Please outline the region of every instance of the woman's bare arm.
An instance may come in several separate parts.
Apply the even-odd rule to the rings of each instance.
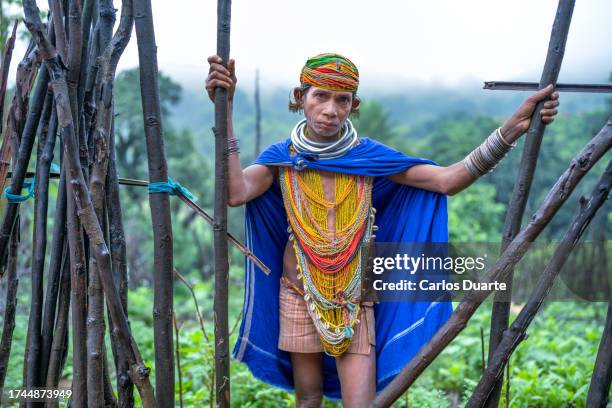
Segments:
[[[468,187],[477,180],[465,167],[462,161],[446,167],[425,164],[416,165],[402,172],[387,177],[397,183],[409,185],[427,190],[449,195],[454,195]],[[546,98],[551,99],[544,103],[544,108],[540,110],[541,120],[547,125],[554,120],[559,105],[558,94],[551,85],[529,96],[502,127],[501,132],[505,140],[509,143],[513,143],[529,129],[531,118],[538,102]]]
[[[249,166],[243,170],[237,153],[228,154],[228,205],[234,207],[242,205],[264,193],[272,184],[276,172],[275,167],[257,164]],[[228,140],[234,138],[233,129],[233,98],[237,81],[235,73],[235,61],[230,59],[226,69],[221,63],[221,58],[215,55],[208,58],[210,66],[209,73],[206,82],[206,89],[211,100],[214,102],[214,95],[216,87],[221,87],[228,90],[227,129]]]
[[[449,195],[453,195],[468,187],[477,179],[466,170],[462,162],[458,162],[450,166],[445,167],[426,164],[416,165],[400,173],[388,176],[389,179],[397,183],[409,185],[427,190]]]

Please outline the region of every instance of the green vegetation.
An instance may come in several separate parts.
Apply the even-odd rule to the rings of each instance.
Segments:
[[[521,344],[510,360],[511,381],[510,386],[510,407],[584,407],[591,373],[605,318],[606,303],[581,304],[566,302],[556,302],[545,305],[544,311],[536,317],[528,332],[528,339]],[[432,364],[410,389],[408,393],[409,406],[438,408],[464,405],[482,371],[480,329],[485,331],[485,357],[490,321],[490,301],[478,310],[465,329]],[[175,304],[180,336],[179,345],[182,373],[183,400],[186,407],[209,406],[213,362],[212,285],[209,281],[195,284],[195,293],[204,316],[207,339],[202,332],[196,318],[194,305],[190,294],[178,280],[175,289]],[[292,407],[294,400],[291,393],[270,386],[254,378],[245,365],[232,361],[232,407]],[[152,379],[154,374],[153,338],[151,309],[152,289],[142,287],[130,293],[130,323],[146,362],[152,369]],[[17,322],[6,385],[18,387],[21,381],[24,345],[27,328],[27,296],[21,295]],[[242,297],[241,289],[233,285],[230,302],[230,330],[240,313]],[[65,385],[69,385],[71,366],[70,352],[65,370]],[[239,268],[232,268],[232,277],[239,278],[242,272]],[[340,408],[340,404],[326,399],[326,406]],[[393,406],[404,407],[405,396]],[[231,337],[233,346],[237,333],[237,328]],[[505,406],[505,388],[500,406]],[[178,405],[178,372],[176,401]],[[109,343],[107,355],[112,356]],[[512,319],[518,311],[513,308]]]

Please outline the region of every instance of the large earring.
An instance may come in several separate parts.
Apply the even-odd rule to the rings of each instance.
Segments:
[[[301,114],[303,111],[303,107],[302,102],[297,100],[295,97],[294,90],[291,90],[290,93],[289,98],[289,102],[288,107],[290,111],[296,113]]]

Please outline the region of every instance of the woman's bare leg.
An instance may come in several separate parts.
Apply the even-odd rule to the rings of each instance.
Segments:
[[[296,408],[318,408],[322,406],[323,388],[323,353],[302,353],[290,352],[291,356],[295,389]]]
[[[346,353],[336,358],[336,365],[340,379],[341,387],[342,400],[344,408],[354,408],[369,407],[375,396],[376,391],[376,365],[375,348],[371,347],[370,355]]]

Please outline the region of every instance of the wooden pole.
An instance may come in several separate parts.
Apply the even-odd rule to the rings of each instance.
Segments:
[[[109,144],[110,156],[106,190],[107,194],[107,207],[109,223],[109,241],[112,257],[112,269],[124,313],[128,317],[128,287],[127,264],[127,253],[124,228],[122,220],[122,213],[119,192],[119,187],[115,155],[115,138],[114,131],[111,131]],[[110,323],[111,335],[111,344],[115,362],[118,399],[119,408],[129,408],[134,407],[133,384],[129,376],[129,363],[124,353],[120,348],[120,344],[114,334],[115,332],[112,319]]]
[[[42,108],[49,81],[49,75],[45,69],[42,69],[38,77],[23,129],[23,131],[19,136],[21,140],[17,160],[12,173],[10,194],[20,194],[23,185],[25,173],[29,163],[34,144],[35,136],[38,125],[42,112]],[[7,203],[0,229],[0,263],[6,256],[8,240],[13,229],[18,210],[19,203]],[[3,267],[0,267],[0,278],[3,273]]]
[[[539,89],[539,83],[531,82],[492,81],[488,81],[484,83],[483,89],[492,90],[504,90],[527,91],[537,91]],[[600,84],[567,84],[557,83],[555,86],[555,90],[559,92],[571,92],[594,93],[612,93],[612,85]]]
[[[496,382],[502,379],[504,366],[521,341],[525,339],[527,329],[540,309],[556,278],[577,243],[597,212],[606,201],[612,185],[612,162],[609,162],[607,168],[592,192],[588,200],[580,200],[580,206],[569,227],[550,261],[542,273],[528,301],[510,327],[504,333],[503,337],[466,406],[471,408],[483,407]],[[588,406],[597,406],[590,403]]]
[[[59,289],[57,311],[57,321],[55,322],[52,343],[49,349],[48,363],[48,367],[46,371],[46,381],[45,383],[47,388],[57,388],[58,386],[62,370],[67,356],[68,344],[68,337],[69,315],[71,290],[70,285],[71,278],[70,267],[70,259],[68,253],[68,244],[66,243],[64,247],[64,254],[59,256],[62,258],[61,271],[61,275],[59,281]]]
[[[261,112],[260,89],[260,73],[259,69],[256,70],[255,83],[254,103],[255,105],[255,147],[254,158],[257,158],[259,155],[261,147]]]
[[[569,197],[581,179],[612,146],[612,116],[601,130],[583,149],[571,162],[567,170],[562,174],[548,194],[541,206],[531,218],[529,224],[519,232],[494,265],[483,278],[480,282],[488,283],[502,280],[527,251],[532,243],[551,220],[562,205]],[[465,327],[469,319],[492,291],[474,290],[467,294],[464,301],[459,304],[446,322],[422,348],[391,382],[381,391],[373,402],[372,407],[388,407],[406,390],[444,349]]]
[[[12,32],[6,43],[3,51],[2,60],[0,67],[0,137],[3,133],[4,111],[4,103],[5,99],[11,60],[12,60],[12,55],[16,38],[16,33],[18,25],[18,21],[16,21],[13,26]]]
[[[11,150],[11,146],[9,142],[9,133],[3,134],[4,114],[4,108],[9,71],[16,37],[18,22],[16,21],[13,27],[12,32],[5,45],[0,66],[0,138],[2,138],[0,146],[0,191],[4,191],[4,189],[7,173],[9,169]],[[4,207],[6,203],[0,203],[0,208]],[[2,269],[2,261],[0,258],[0,272]]]
[[[71,270],[71,319],[73,358],[73,376],[71,406],[78,408],[87,406],[87,348],[86,344],[87,334],[86,320],[87,316],[87,277],[85,252],[82,229],[74,199],[75,194],[74,189],[69,180],[66,154],[64,154],[62,170],[65,174],[64,178],[67,192],[67,217],[66,224]]]
[[[29,96],[34,83],[38,70],[39,62],[35,52],[35,46],[34,41],[30,41],[29,45],[24,57],[17,66],[16,81],[12,102],[8,113],[7,124],[7,128],[2,142],[0,162],[0,182],[3,192],[11,157],[12,156],[17,160],[15,154],[18,150],[24,122],[27,115]],[[0,253],[0,278],[4,269],[4,259]],[[2,208],[6,208],[5,204]]]
[[[536,105],[527,134],[518,174],[507,211],[503,232],[502,253],[519,232],[534,175],[545,126],[541,119],[540,111],[546,101],[542,100]],[[575,0],[559,0],[558,6],[550,37],[547,55],[539,85],[539,90],[550,84],[556,84],[563,58]],[[504,331],[508,326],[510,303],[501,301],[501,295],[495,293],[490,331],[490,339],[488,359],[490,360],[500,342]],[[501,391],[502,382],[499,381],[490,397],[490,402],[486,406],[490,408],[497,408]],[[507,290],[505,296],[512,295],[512,270],[505,280]]]
[[[174,394],[175,374],[173,348],[173,252],[172,229],[168,193],[149,194],[154,242],[154,329],[156,390],[159,407],[174,407]],[[134,0],[134,12],[139,58],[141,92],[148,161],[149,182],[168,182],[168,175],[163,134],[159,91],[156,47],[151,4],[151,0]]]
[[[24,369],[23,388],[40,387],[40,335],[42,316],[42,270],[33,270],[32,283],[32,296],[30,306],[30,318],[28,322],[28,328],[24,361]],[[35,87],[22,137],[22,142],[20,146],[18,162],[27,165],[29,162],[35,139],[36,132],[42,115],[44,102],[47,95],[47,88],[49,81],[49,76],[46,70],[42,68]],[[14,209],[13,217],[15,216],[19,206],[9,202],[4,220],[11,224],[11,209]],[[30,402],[26,402],[27,407],[34,405]],[[19,194],[21,187],[15,191]],[[11,182],[16,181],[11,178]]]
[[[24,384],[28,387],[39,387],[44,385],[44,379],[41,375],[42,348],[41,339],[43,300],[43,272],[45,260],[47,233],[48,187],[49,183],[48,174],[51,161],[45,161],[41,156],[46,143],[46,135],[48,123],[50,119],[53,104],[52,93],[45,90],[46,94],[41,121],[42,125],[39,135],[37,153],[38,159],[36,165],[36,178],[35,182],[36,192],[34,203],[34,228],[32,240],[31,286],[30,311],[28,322],[27,352],[25,357],[26,367],[26,380]],[[25,405],[35,405],[30,402]]]
[[[17,265],[18,233],[11,235],[9,243],[8,261],[7,270],[7,287],[5,301],[5,307],[3,319],[3,323],[2,336],[0,342],[0,391],[4,396],[4,384],[8,368],[10,354],[11,350],[13,334],[15,325],[15,319],[17,299],[17,291],[19,281],[17,275]]]
[[[57,301],[62,268],[62,262],[67,254],[64,247],[68,244],[65,236],[66,222],[66,196],[65,173],[64,171],[64,178],[60,180],[56,201],[51,246],[49,266],[46,285],[47,285],[44,302],[42,329],[41,352],[41,372],[43,380],[47,378],[47,372],[53,339],[53,335],[56,318]],[[47,142],[41,160],[49,162],[49,167],[53,159],[53,153],[57,131],[57,116],[55,108],[55,104],[53,104],[50,123],[47,134]]]
[[[612,378],[612,302],[608,302],[607,317],[595,362],[595,366],[592,375],[586,403],[586,407],[606,407]]]
[[[98,59],[98,68],[94,98],[96,109],[95,122],[88,137],[93,143],[91,173],[89,180],[89,190],[98,221],[103,226],[106,219],[104,215],[106,175],[108,168],[108,136],[111,129],[112,97],[112,85],[115,73],[114,69],[109,70],[111,48],[107,49],[111,42],[112,30],[115,20],[115,11],[111,0],[98,0],[99,50],[105,54]],[[104,358],[105,354],[104,343],[105,330],[104,307],[104,298],[98,269],[95,258],[91,257],[89,266],[87,319],[88,323],[87,342],[87,374],[88,406],[93,408],[105,406],[104,377]],[[117,32],[125,36],[126,28]],[[133,22],[129,19],[129,30]]]
[[[227,225],[227,191],[228,163],[227,148],[228,126],[227,118],[228,112],[228,95],[225,89],[218,87],[215,91],[215,125],[213,129],[215,136],[215,175],[214,220],[214,254],[215,276],[214,311],[215,337],[215,359],[216,401],[217,407],[230,407],[229,339],[228,316],[228,287],[229,275]],[[222,64],[226,67],[229,60],[230,50],[231,8],[231,0],[218,0],[217,17],[217,54],[222,60]]]

